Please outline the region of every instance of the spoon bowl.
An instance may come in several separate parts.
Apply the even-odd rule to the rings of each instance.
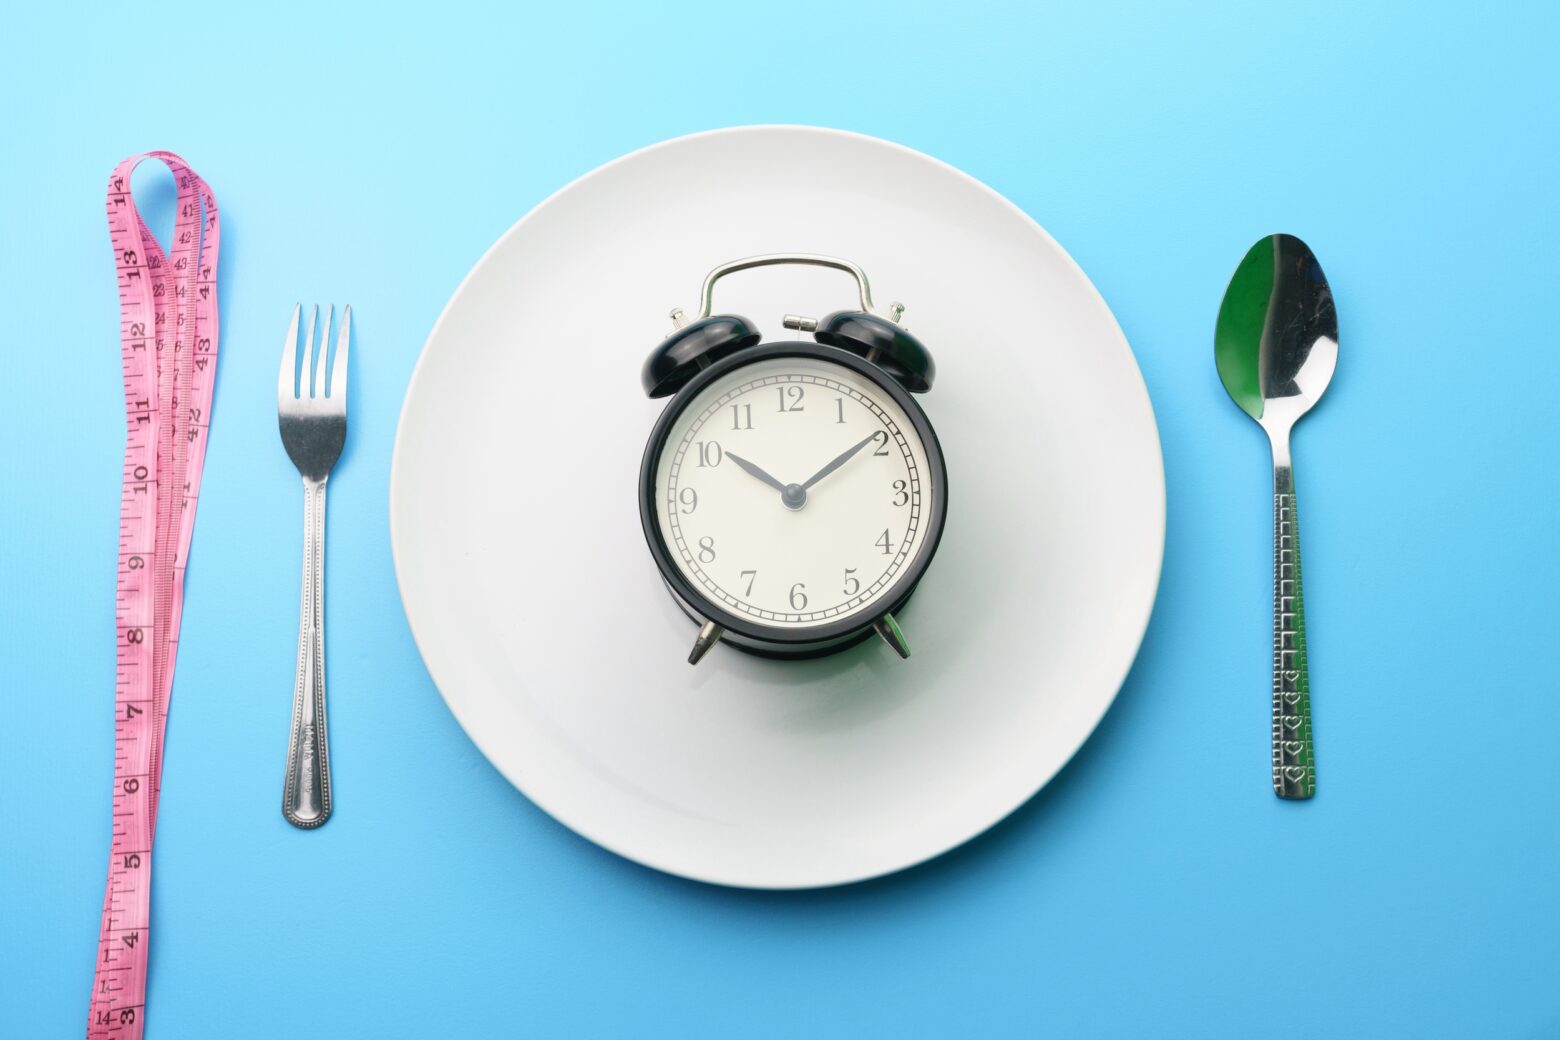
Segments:
[[[1271,434],[1285,432],[1316,404],[1331,381],[1336,367],[1338,348],[1337,316],[1329,284],[1312,250],[1296,236],[1280,234],[1265,237],[1251,247],[1233,275],[1220,308],[1215,337],[1215,358],[1219,376],[1233,401]]]

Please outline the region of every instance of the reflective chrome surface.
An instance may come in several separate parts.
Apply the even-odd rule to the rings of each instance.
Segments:
[[[706,621],[701,627],[688,659],[689,665],[696,665],[719,640],[725,631],[723,627],[712,621]]]
[[[1274,469],[1274,644],[1272,713],[1272,780],[1275,793],[1283,799],[1306,799],[1315,793],[1315,771],[1299,542],[1290,441],[1293,425],[1317,403],[1333,376],[1338,354],[1337,318],[1331,290],[1316,257],[1304,242],[1291,235],[1271,235],[1255,243],[1235,271],[1220,308],[1215,337],[1215,360],[1222,382],[1233,401],[1264,428],[1272,446]]]
[[[316,342],[317,306],[311,312],[300,366],[298,345],[301,305],[295,307],[284,346],[278,381],[278,419],[281,438],[302,479],[305,493],[302,580],[297,664],[282,811],[287,821],[306,830],[322,826],[333,812],[326,713],[323,585],[324,573],[326,484],[343,448],[347,428],[346,401],[351,319],[351,307],[345,309],[337,341],[334,363],[327,367],[333,309],[326,313],[322,334]]]
[[[873,622],[873,627],[876,632],[898,655],[902,659],[908,659],[911,653],[908,643],[897,621],[891,613],[885,613]]]

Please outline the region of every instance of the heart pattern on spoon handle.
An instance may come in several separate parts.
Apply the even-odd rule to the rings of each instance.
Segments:
[[[1308,799],[1315,794],[1315,774],[1298,527],[1292,469],[1284,465],[1275,469],[1274,520],[1274,638],[1272,732],[1273,786],[1276,796],[1286,799]]]

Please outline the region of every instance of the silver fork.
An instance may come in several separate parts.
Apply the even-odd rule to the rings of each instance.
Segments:
[[[282,811],[289,823],[301,828],[315,828],[326,822],[332,812],[326,715],[323,588],[326,481],[343,448],[346,432],[346,397],[351,309],[345,308],[327,388],[327,364],[333,307],[328,310],[317,350],[314,336],[318,314],[317,304],[311,311],[300,379],[297,353],[301,303],[295,307],[284,348],[278,384],[278,418],[282,443],[302,478],[304,489],[304,524],[302,584],[296,678]]]

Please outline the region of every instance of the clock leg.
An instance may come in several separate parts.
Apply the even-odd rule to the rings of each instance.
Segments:
[[[910,655],[910,649],[902,631],[891,613],[886,613],[873,622],[873,628],[882,639],[903,659],[907,659]]]
[[[701,627],[687,661],[691,665],[696,665],[709,650],[719,641],[725,629],[711,620]]]

